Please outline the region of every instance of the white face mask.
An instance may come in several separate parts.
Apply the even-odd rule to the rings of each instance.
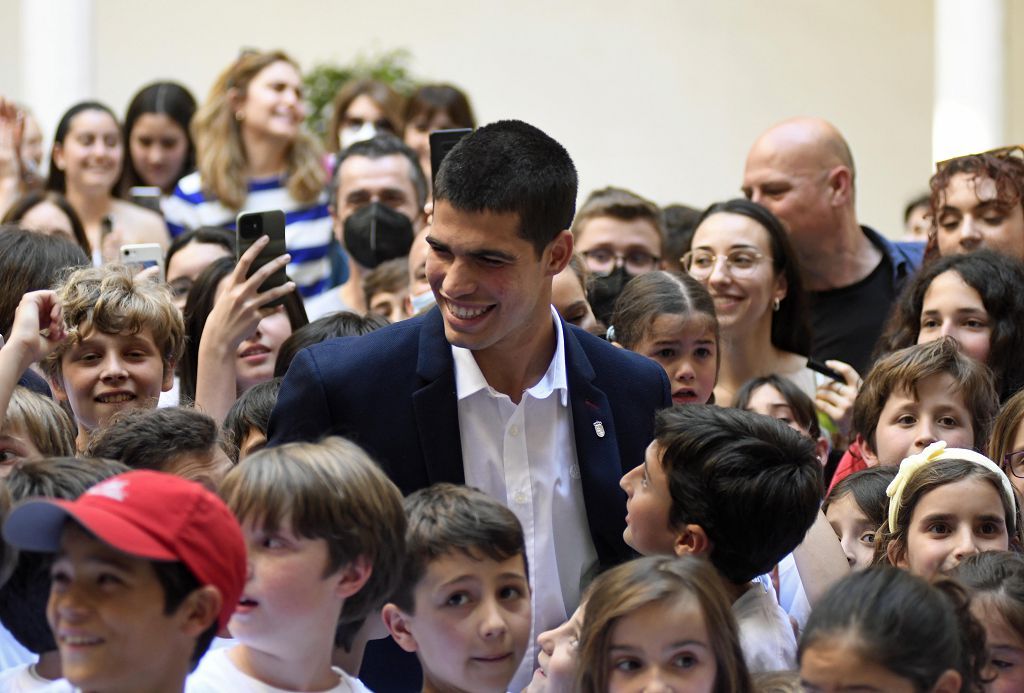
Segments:
[[[428,290],[422,293],[410,295],[410,301],[412,308],[412,314],[417,315],[423,310],[435,304],[435,296],[431,290]]]
[[[355,143],[371,139],[379,132],[375,124],[371,122],[365,122],[361,125],[357,126],[350,126],[342,128],[339,133],[339,143],[342,151]]]

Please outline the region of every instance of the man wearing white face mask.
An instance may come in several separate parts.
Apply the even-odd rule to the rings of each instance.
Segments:
[[[339,155],[330,189],[330,211],[334,221],[334,235],[348,253],[349,278],[345,283],[306,302],[306,310],[310,321],[333,311],[344,310],[365,313],[367,309],[362,283],[366,273],[387,260],[408,255],[415,235],[425,224],[424,206],[427,193],[426,181],[414,152],[393,135],[382,134],[353,145]]]

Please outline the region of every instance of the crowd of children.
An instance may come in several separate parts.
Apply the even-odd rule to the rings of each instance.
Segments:
[[[616,187],[592,193],[571,224],[547,208],[533,218],[500,205],[475,207],[446,187],[452,169],[467,189],[496,200],[489,180],[458,159],[441,167],[437,194],[449,236],[419,234],[434,203],[406,220],[394,208],[409,203],[398,184],[387,189],[402,203],[362,213],[392,220],[409,252],[385,259],[376,243],[346,259],[343,243],[330,245],[332,216],[338,239],[357,247],[358,224],[338,216],[341,162],[409,161],[409,186],[418,202],[429,193],[422,133],[451,125],[474,125],[466,97],[452,87],[424,87],[407,112],[406,146],[390,92],[374,81],[353,83],[338,98],[325,161],[300,127],[300,75],[284,54],[241,56],[196,113],[195,101],[172,82],[151,85],[132,102],[125,137],[143,150],[148,137],[134,130],[162,125],[181,138],[182,160],[169,173],[140,159],[128,166],[130,181],[160,188],[163,214],[178,234],[167,252],[162,281],[154,272],[111,262],[117,243],[154,239],[166,245],[160,216],[121,199],[111,170],[90,173],[79,149],[122,145],[114,112],[94,102],[78,104],[58,127],[50,171],[52,192],[31,191],[9,208],[26,227],[33,211],[58,218],[66,240],[7,226],[0,228],[0,269],[10,286],[0,293],[0,691],[333,691],[371,690],[367,661],[426,691],[1024,691],[1024,265],[997,248],[933,257],[906,284],[863,377],[845,362],[808,360],[812,340],[797,254],[785,223],[753,200],[731,200],[694,213],[684,232],[650,202]],[[536,336],[518,334],[532,312],[554,329],[554,358],[528,364],[534,385],[518,393],[562,405],[521,421],[557,418],[548,442],[524,448],[525,479],[477,474],[509,496],[445,481],[464,477],[463,457],[495,430],[478,420],[442,469],[409,472],[430,482],[419,486],[398,475],[365,430],[318,410],[311,418],[335,424],[292,443],[273,439],[296,370],[320,368],[307,348],[342,337],[319,356],[387,348],[433,318],[445,352],[478,366],[498,324],[524,347]],[[637,364],[635,395],[642,384],[662,383],[664,405],[641,432],[613,416],[638,402],[610,401],[596,386],[566,411],[571,393],[608,373],[568,371],[565,351],[593,353],[594,364]],[[265,238],[241,253],[219,224],[244,206],[268,199],[287,212],[288,252],[257,267]],[[519,410],[520,400],[497,391],[481,367],[429,381],[423,340],[414,365],[426,386],[447,399],[420,400],[470,411],[469,396],[494,398],[494,412]],[[568,547],[536,528],[545,509],[591,539],[591,546]],[[509,120],[461,150],[530,137],[535,127]],[[304,299],[365,303],[368,313],[331,312],[310,322]],[[536,476],[557,476],[551,505],[525,512]],[[459,303],[457,289],[490,281],[491,297]],[[350,418],[386,430],[394,413],[375,410]],[[536,239],[523,229],[560,218],[555,239]],[[322,293],[350,273],[363,277],[357,292]],[[616,446],[584,460],[580,435]],[[287,266],[296,279],[262,291],[264,281]],[[531,468],[537,451],[558,453],[549,470]],[[494,446],[518,450],[518,423]],[[443,438],[427,425],[417,431],[424,448]],[[518,162],[482,155],[492,173]],[[554,287],[523,299],[522,284]],[[269,116],[259,98],[287,103]],[[610,249],[618,235],[632,239],[629,249]],[[12,120],[0,99],[0,130]]]

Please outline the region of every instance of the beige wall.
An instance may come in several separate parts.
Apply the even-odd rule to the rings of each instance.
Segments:
[[[242,46],[283,47],[307,66],[321,60],[349,60],[358,54],[399,47],[410,49],[417,76],[454,82],[469,91],[481,121],[517,116],[541,126],[566,145],[580,169],[582,194],[604,184],[624,185],[663,203],[685,202],[699,206],[737,194],[746,150],[758,132],[778,119],[797,114],[818,114],[833,120],[849,139],[858,165],[859,205],[862,220],[891,235],[898,232],[903,201],[925,187],[929,173],[932,88],[932,5],[930,0],[774,0],[770,3],[753,0],[576,0],[448,0],[432,3],[403,0],[362,3],[333,0],[181,0],[161,3],[132,0],[95,0],[96,96],[120,111],[138,86],[155,78],[177,78],[203,96],[216,74]],[[14,41],[0,47],[0,90],[18,95],[20,88]],[[17,17],[18,0],[0,0],[4,23]],[[1021,113],[1020,98],[1011,103]]]

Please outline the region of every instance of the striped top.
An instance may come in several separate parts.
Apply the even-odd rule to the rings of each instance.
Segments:
[[[329,284],[330,264],[327,252],[332,236],[333,221],[328,210],[326,189],[314,203],[304,205],[296,201],[287,190],[287,176],[249,180],[247,199],[238,212],[231,210],[204,193],[199,173],[195,172],[182,178],[162,207],[170,233],[174,237],[186,230],[206,226],[219,227],[234,231],[237,213],[245,212],[283,210],[286,221],[286,246],[293,259],[286,269],[289,277],[295,281],[302,296],[306,297],[316,295],[327,289]]]

